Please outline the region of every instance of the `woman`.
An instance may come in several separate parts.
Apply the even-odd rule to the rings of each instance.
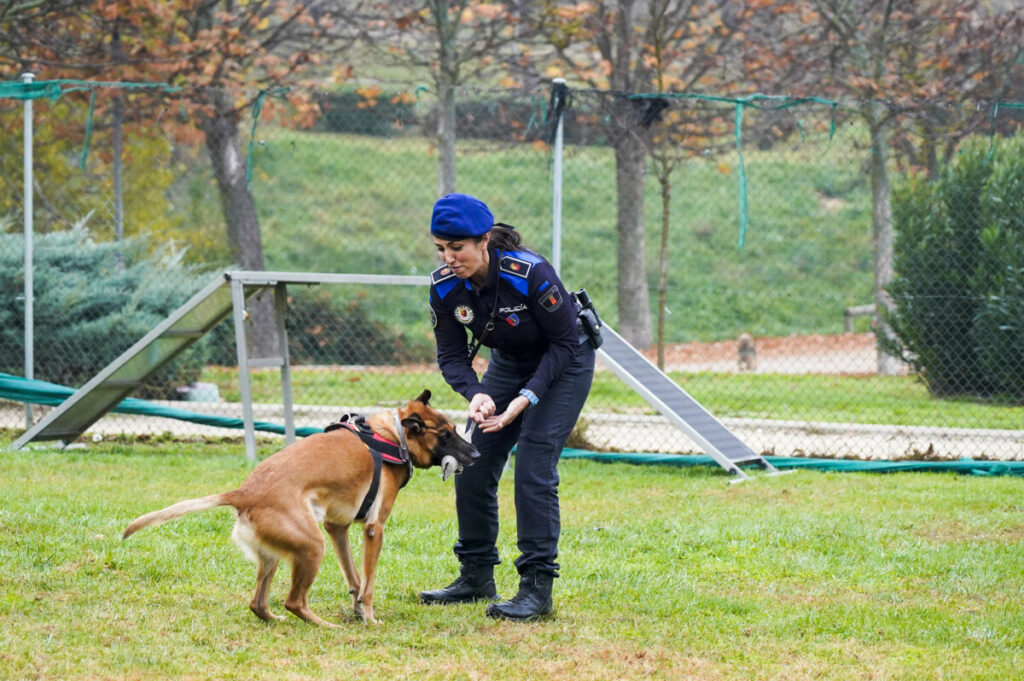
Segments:
[[[548,261],[521,246],[520,235],[507,225],[495,224],[492,213],[482,201],[464,194],[447,194],[434,204],[430,232],[443,264],[431,274],[430,304],[440,370],[451,387],[469,400],[468,413],[480,459],[454,478],[459,532],[454,551],[461,564],[460,576],[446,588],[420,593],[422,602],[447,604],[497,599],[492,567],[500,562],[495,543],[498,535],[498,483],[512,447],[516,448],[514,473],[519,557],[514,561],[520,575],[519,593],[508,601],[488,604],[487,614],[498,619],[530,620],[552,612],[552,580],[558,575],[557,547],[560,530],[557,463],[564,445],[575,424],[589,391],[594,370],[594,351],[577,326],[577,307]],[[489,366],[481,380],[472,368],[472,357],[480,344],[492,348]],[[473,340],[467,350],[467,329]]]

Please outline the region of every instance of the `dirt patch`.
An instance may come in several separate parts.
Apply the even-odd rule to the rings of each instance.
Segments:
[[[752,373],[816,373],[865,375],[876,373],[876,343],[873,333],[850,333],[833,335],[819,334],[753,338],[758,359]],[[666,368],[670,371],[686,371],[739,372],[737,340],[729,340],[709,343],[671,343],[664,348]],[[436,363],[394,366],[343,366],[329,365],[302,367],[308,371],[357,371],[361,373],[392,374],[414,371],[428,372],[437,370]],[[474,361],[475,370],[481,374],[487,369],[487,359],[478,356]],[[657,348],[651,348],[642,352],[653,363],[657,364]]]
[[[821,334],[775,337],[755,337],[756,363],[755,373],[802,373],[867,374],[876,373],[877,351],[875,337],[873,333],[846,333],[831,335]],[[674,371],[740,372],[737,340],[708,343],[667,344],[664,351],[666,369]],[[642,353],[653,362],[657,362],[657,348],[651,348]]]

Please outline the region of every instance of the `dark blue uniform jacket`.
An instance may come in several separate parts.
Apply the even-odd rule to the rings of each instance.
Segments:
[[[491,248],[489,270],[485,284],[477,290],[469,280],[458,279],[446,265],[431,273],[430,303],[440,370],[451,387],[468,399],[484,390],[468,358],[468,329],[477,339],[481,336],[497,300],[494,329],[484,340],[483,345],[495,349],[518,364],[522,375],[529,378],[524,386],[539,398],[558,380],[578,351],[577,308],[552,266],[542,257],[529,251],[504,251]]]

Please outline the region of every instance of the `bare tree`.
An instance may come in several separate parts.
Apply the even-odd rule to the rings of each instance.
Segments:
[[[456,91],[459,86],[470,84],[479,85],[490,75],[513,66],[523,55],[520,48],[528,37],[528,1],[484,2],[480,0],[398,0],[371,5],[363,15],[353,18],[353,23],[359,26],[364,43],[371,48],[377,63],[410,69],[415,73],[426,74],[434,85],[439,99],[439,110],[437,136],[439,153],[438,194],[442,195],[456,190]]]
[[[215,174],[224,214],[227,240],[236,264],[246,269],[263,270],[264,257],[255,203],[247,183],[245,154],[240,143],[239,127],[243,114],[251,109],[257,97],[288,85],[303,85],[302,76],[330,55],[336,55],[348,45],[345,27],[338,25],[334,3],[327,0],[251,0],[243,4],[225,0],[143,0],[129,4],[106,0],[72,1],[45,0],[15,11],[9,2],[0,12],[0,64],[44,70],[50,77],[90,77],[113,81],[157,81],[185,87],[184,98],[203,131]],[[275,354],[277,340],[271,308],[268,301],[253,306],[253,338],[261,354]],[[298,90],[287,95],[299,117],[314,106],[306,91]],[[107,42],[116,33],[117,54],[112,54]]]
[[[648,151],[658,128],[653,125],[663,107],[656,99],[638,99],[630,95],[655,91],[686,92],[698,87],[722,94],[737,90],[741,81],[748,47],[741,38],[757,3],[718,0],[599,0],[587,3],[549,2],[550,19],[545,25],[547,39],[557,52],[560,62],[578,79],[590,87],[610,91],[606,111],[609,124],[609,136],[616,158],[618,257],[617,303],[620,331],[633,344],[644,349],[653,343],[645,252],[645,221],[643,203]]]

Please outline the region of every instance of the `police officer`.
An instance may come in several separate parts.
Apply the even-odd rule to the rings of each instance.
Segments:
[[[486,612],[491,617],[527,621],[552,612],[552,584],[560,565],[556,562],[560,525],[557,466],[562,449],[577,420],[590,389],[594,367],[594,351],[577,327],[577,308],[552,266],[542,257],[522,247],[519,233],[507,225],[495,224],[492,213],[483,202],[469,195],[452,193],[434,203],[430,232],[443,264],[431,274],[430,303],[439,366],[447,383],[469,401],[468,413],[474,429],[472,440],[482,457],[455,478],[458,539],[453,549],[461,564],[460,576],[446,588],[420,593],[422,602],[446,604],[498,599],[492,569],[500,562],[496,544],[498,532],[498,483],[511,450],[516,447],[514,473],[519,557],[514,561],[520,575],[519,592],[508,601],[489,603]],[[491,348],[489,366],[481,380],[473,369],[471,355],[480,344]]]

